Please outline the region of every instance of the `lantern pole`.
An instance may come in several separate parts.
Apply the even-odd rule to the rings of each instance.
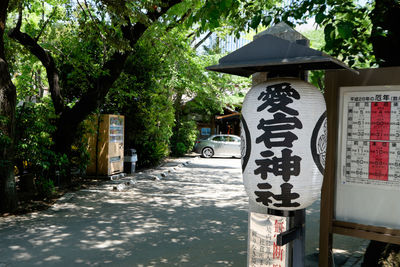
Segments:
[[[295,211],[294,222],[294,227],[299,227],[299,238],[295,239],[293,243],[293,262],[301,264],[302,265],[298,265],[299,266],[304,266],[305,264],[305,216],[306,214],[305,209],[303,209]],[[293,266],[298,266],[297,265],[293,265],[291,265]]]
[[[289,266],[304,267],[305,265],[305,209],[301,209],[296,211],[295,209],[293,217],[290,217],[288,230],[282,233],[277,236],[277,243],[280,247],[290,242],[289,252],[290,250],[289,259]]]

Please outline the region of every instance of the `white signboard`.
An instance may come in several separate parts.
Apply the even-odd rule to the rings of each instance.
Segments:
[[[289,225],[287,217],[274,216],[252,212],[249,212],[249,221],[248,254],[248,262],[247,266],[252,267],[285,267],[288,260],[288,245],[282,246],[277,246],[276,242],[276,238],[279,233],[286,231],[288,225]]]
[[[340,87],[339,128],[339,142],[336,193],[335,202],[335,218],[340,220],[386,227],[400,227],[400,205],[393,205],[400,202],[400,97],[400,86],[366,86],[362,87]]]
[[[343,184],[350,184],[363,185],[389,189],[400,190],[400,91],[371,91],[367,92],[343,92],[343,122],[341,150],[341,159],[342,173],[341,180]]]

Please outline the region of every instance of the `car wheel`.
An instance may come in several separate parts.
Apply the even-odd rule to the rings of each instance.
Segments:
[[[208,147],[207,147],[203,149],[202,152],[202,156],[206,158],[211,158],[214,154],[214,152],[212,148]]]

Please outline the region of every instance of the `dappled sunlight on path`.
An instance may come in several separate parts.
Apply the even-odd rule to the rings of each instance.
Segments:
[[[208,159],[194,158],[189,165],[176,167],[182,160],[176,159],[161,168],[137,174],[132,178],[138,180],[134,186],[122,191],[113,191],[114,187],[124,181],[107,181],[98,186],[65,195],[49,210],[20,216],[0,217],[0,267],[13,266],[147,266],[246,266],[247,238],[247,208],[248,198],[243,187],[239,159],[217,158]],[[318,266],[319,212],[320,200],[306,210],[306,266]],[[336,266],[341,266],[353,255],[362,255],[363,251],[360,247],[365,241],[342,236],[334,236],[334,253]],[[166,177],[160,180],[153,178],[162,173],[169,173]]]
[[[146,179],[139,179],[135,187],[123,192],[112,192],[113,180],[98,187],[67,194],[48,211],[22,216],[0,218],[0,264],[16,266],[67,266],[76,265],[99,266],[108,264],[112,266],[192,266],[200,261],[202,266],[244,266],[246,257],[247,215],[247,198],[241,182],[240,161],[233,159],[212,159],[220,169],[210,168],[208,164],[201,161],[181,168],[161,181],[153,181]]]

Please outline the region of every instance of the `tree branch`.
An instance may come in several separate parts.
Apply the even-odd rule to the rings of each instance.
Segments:
[[[120,75],[122,71],[129,54],[116,52],[104,65],[103,70],[103,74],[94,81],[93,84],[75,105],[71,110],[71,113],[75,118],[83,116],[83,119],[101,105],[105,97],[115,81]]]
[[[20,30],[22,22],[22,1],[21,1],[19,6],[18,9],[18,16],[17,23],[15,29],[16,29]]]
[[[95,24],[95,25],[98,30],[101,37],[104,43],[105,38],[106,39],[104,35],[103,35],[101,30],[99,26],[97,25],[99,24],[97,19],[94,18],[90,10],[86,0],[84,0],[85,5],[87,9],[89,15],[91,19]]]
[[[57,10],[57,7],[55,7],[49,17],[45,22],[39,33],[36,38],[33,39],[37,42],[42,34],[43,32],[50,20],[55,14]]]
[[[80,0],[78,0],[76,1],[79,6],[81,9],[84,15],[85,21],[86,23],[87,17],[86,12],[85,11],[79,1]]]
[[[50,91],[56,113],[56,114],[60,114],[64,108],[64,101],[61,94],[59,83],[59,73],[53,58],[49,52],[39,45],[37,41],[27,34],[20,31],[21,26],[22,22],[22,8],[19,11],[18,23],[17,21],[16,27],[9,32],[9,37],[15,40],[22,45],[38,58],[46,69],[49,86]]]
[[[211,31],[203,38],[195,45],[194,44],[194,48],[195,50],[202,44],[211,36],[213,32]]]
[[[191,31],[191,33],[187,35],[187,39],[188,39],[194,36],[195,34],[194,30],[192,33]]]
[[[91,83],[93,84],[75,105],[71,110],[66,111],[65,116],[75,120],[84,118],[92,112],[103,103],[105,97],[114,83],[118,78],[123,70],[126,60],[130,54],[130,52],[119,53],[121,52],[115,52],[111,57],[104,65],[102,71],[103,74]],[[149,26],[143,24],[138,22],[134,26],[128,17],[124,17],[128,24],[121,27],[124,38],[128,40],[131,47],[133,48]],[[155,20],[167,12],[167,10],[177,3],[181,2],[181,0],[170,0],[159,12],[155,10],[156,14],[152,15]]]
[[[127,17],[124,18],[127,20],[128,25],[123,26],[122,29],[123,34],[124,38],[128,40],[130,44],[131,48],[132,46],[132,49],[139,39],[147,29],[149,26],[146,25],[140,22],[138,22],[133,25],[131,23],[130,19]],[[183,1],[181,0],[168,0],[170,1],[166,1],[166,3],[159,7],[154,8],[153,10],[148,12],[147,17],[154,23],[157,19],[163,15],[173,6]]]
[[[192,11],[190,8],[186,13],[182,15],[182,17],[173,23],[170,24],[166,29],[167,33],[168,32],[172,29],[179,24],[181,24],[191,15]]]

